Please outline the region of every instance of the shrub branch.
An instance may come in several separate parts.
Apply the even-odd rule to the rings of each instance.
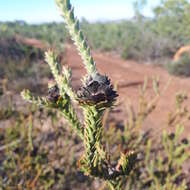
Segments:
[[[55,0],[58,7],[62,16],[64,17],[66,25],[71,36],[77,48],[82,59],[88,74],[93,74],[97,72],[96,69],[95,63],[93,57],[91,56],[91,52],[89,47],[80,28],[78,19],[74,16],[74,9],[71,5],[69,0]]]
[[[30,91],[26,90],[21,93],[22,97],[26,100],[37,105],[58,110],[62,112],[64,116],[76,132],[81,138],[83,140],[85,151],[79,162],[80,169],[87,175],[108,181],[109,188],[119,190],[121,189],[122,176],[127,176],[133,168],[136,158],[136,154],[133,152],[121,153],[117,165],[111,165],[108,154],[103,147],[102,142],[102,135],[103,127],[102,122],[104,113],[106,109],[110,109],[114,104],[118,95],[116,91],[114,90],[109,78],[97,72],[95,63],[91,55],[89,47],[79,26],[79,22],[74,15],[74,10],[71,5],[69,0],[55,0],[60,10],[62,15],[65,19],[66,24],[71,36],[74,41],[81,56],[85,67],[87,71],[87,75],[80,89],[75,93],[71,86],[71,70],[64,68],[62,74],[60,67],[60,65],[57,61],[55,54],[51,51],[46,52],[45,57],[46,61],[49,65],[52,73],[57,84],[49,89],[48,96],[42,97],[36,97],[31,94]],[[77,102],[79,106],[83,109],[84,116],[83,125],[80,122],[72,103],[72,101]]]

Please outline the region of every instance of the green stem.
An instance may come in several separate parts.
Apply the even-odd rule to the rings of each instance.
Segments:
[[[121,185],[120,181],[122,181],[118,179],[118,181],[116,178],[115,180],[111,180],[107,181],[108,186],[110,189],[111,190],[121,190]]]
[[[96,66],[93,58],[91,54],[90,49],[87,43],[81,30],[80,29],[79,22],[75,16],[74,15],[74,10],[71,5],[70,2],[70,0],[55,0],[60,10],[62,16],[64,17],[66,25],[73,40],[77,48],[82,59],[86,69],[89,75],[91,75],[97,72],[96,70]]]
[[[21,93],[21,97],[22,95],[23,99],[33,104],[35,104],[42,107],[51,108],[57,109],[62,112],[64,116],[71,126],[76,133],[83,139],[84,135],[83,134],[83,129],[75,111],[71,103],[70,99],[66,94],[64,98],[62,97],[58,102],[54,103],[49,103],[49,101],[44,97],[37,97],[33,96],[29,90],[24,90]]]
[[[85,154],[87,165],[92,173],[97,172],[97,169],[99,165],[102,161],[100,153],[97,148],[98,145],[99,147],[101,143],[102,129],[102,119],[103,111],[101,111],[97,110],[95,106],[89,106],[84,108],[85,125],[84,132],[84,136]]]
[[[64,105],[63,106],[61,109],[59,108],[61,112],[62,112],[64,116],[70,124],[70,125],[73,129],[81,138],[82,139],[84,138],[83,129],[76,113],[70,101],[68,102]]]

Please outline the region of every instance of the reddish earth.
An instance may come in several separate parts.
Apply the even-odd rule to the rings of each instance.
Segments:
[[[171,111],[175,109],[175,96],[177,92],[186,92],[189,96],[190,88],[190,78],[182,78],[176,77],[169,75],[167,71],[162,68],[158,66],[140,64],[133,61],[126,60],[122,60],[119,56],[94,52],[93,51],[93,55],[97,65],[98,70],[102,73],[107,75],[111,78],[112,82],[118,84],[119,101],[119,105],[115,109],[115,111],[113,115],[115,119],[119,120],[123,120],[127,117],[126,112],[126,104],[127,100],[130,100],[132,104],[137,109],[139,94],[139,85],[143,85],[145,77],[149,77],[148,88],[149,100],[151,100],[153,96],[152,83],[152,77],[156,76],[160,76],[160,89],[164,89],[170,79],[171,79],[170,85],[169,85],[167,90],[163,93],[158,103],[156,110],[148,117],[144,123],[144,127],[148,129],[153,128],[156,133],[160,132],[167,127],[168,115]],[[71,67],[73,71],[73,84],[75,88],[78,88],[80,84],[80,78],[85,75],[85,71],[83,68],[82,62],[74,46],[67,45],[66,50],[66,61]],[[190,122],[187,122],[185,129],[185,134],[190,133]],[[187,106],[190,102],[190,100],[187,100]]]

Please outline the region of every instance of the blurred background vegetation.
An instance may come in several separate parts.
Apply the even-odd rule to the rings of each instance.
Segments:
[[[144,17],[142,11],[143,7],[146,5],[146,1],[136,1],[134,4],[135,16],[131,19],[112,22],[102,22],[90,23],[84,19],[82,21],[82,27],[87,36],[90,45],[95,49],[107,51],[117,51],[125,58],[141,59],[142,60],[159,58],[160,57],[170,57],[182,46],[190,44],[190,3],[186,0],[167,0],[163,1],[153,10],[154,16],[150,18]],[[15,22],[0,23],[1,38],[10,38],[19,35],[30,38],[36,38],[52,45],[56,45],[56,47],[69,40],[69,37],[63,23],[50,23],[46,24],[30,25],[22,21]]]

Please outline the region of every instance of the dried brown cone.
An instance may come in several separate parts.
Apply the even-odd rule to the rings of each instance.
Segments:
[[[104,106],[108,105],[108,106],[112,104],[116,99],[117,95],[118,96],[117,92],[113,89],[113,85],[110,83],[110,79],[106,76],[98,74],[93,75],[95,76],[89,76],[86,81],[84,85],[78,90],[77,94],[78,100],[81,105],[96,105],[102,103],[104,103]]]

